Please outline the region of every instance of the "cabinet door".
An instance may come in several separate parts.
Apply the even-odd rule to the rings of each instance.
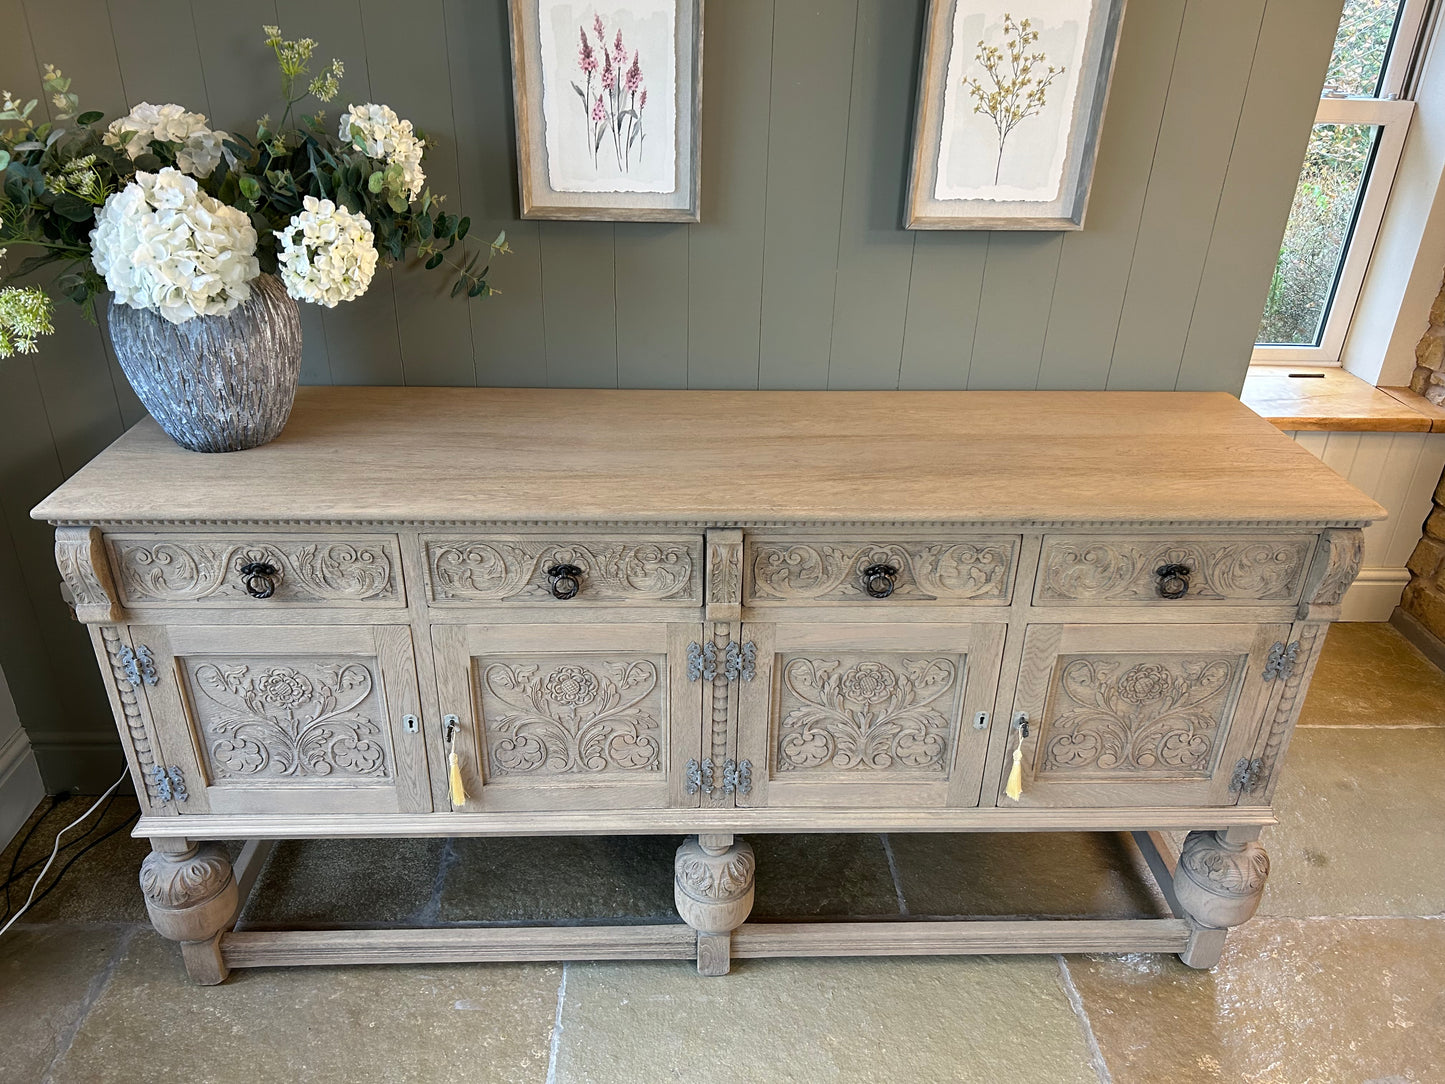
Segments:
[[[688,792],[688,761],[697,759],[701,736],[701,683],[688,677],[687,646],[701,638],[701,624],[519,624],[432,626],[442,712],[460,719],[454,744],[467,794],[466,810],[640,809],[698,805],[697,791]]]
[[[1029,714],[1029,735],[1022,744],[1023,805],[1083,807],[1116,806],[1233,805],[1236,799],[1229,787],[1235,765],[1253,746],[1272,686],[1263,677],[1272,643],[1288,639],[1289,625],[1080,625],[1031,625],[1027,631],[1014,710]],[[1016,804],[1001,794],[1012,759],[1005,757],[998,785],[1000,805]],[[1008,748],[1011,753],[1018,734],[1010,730]]]
[[[131,627],[132,643],[149,648],[155,664],[154,685],[143,684],[158,731],[163,763],[181,767],[189,797],[176,807],[183,813],[235,813],[426,812],[432,809],[423,733],[409,732],[404,719],[421,715],[411,631],[407,626],[223,626]]]
[[[978,727],[976,719],[993,708],[1005,629],[1003,624],[749,624],[743,625],[742,640],[756,646],[756,674],[739,685],[738,760],[749,769],[750,785],[738,788],[736,804],[754,806],[972,807],[978,804],[988,738],[987,719]]]

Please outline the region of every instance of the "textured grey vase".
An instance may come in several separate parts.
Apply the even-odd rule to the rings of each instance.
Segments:
[[[252,297],[224,316],[195,317],[181,324],[172,324],[157,313],[109,302],[109,330],[119,363],[144,406],[165,432],[184,448],[205,452],[239,451],[264,444],[278,437],[289,418],[299,378],[302,338],[297,306],[276,277],[265,273],[252,281]]]

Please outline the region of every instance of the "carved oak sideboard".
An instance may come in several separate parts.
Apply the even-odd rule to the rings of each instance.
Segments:
[[[136,833],[153,842],[140,881],[156,929],[180,943],[192,977],[213,984],[239,965],[458,960],[675,957],[720,975],[734,956],[1166,950],[1199,967],[1218,960],[1226,930],[1254,913],[1269,867],[1258,838],[1323,636],[1361,560],[1361,528],[1384,511],[1228,395],[1181,393],[767,393],[302,388],[289,429],[271,446],[222,456],[183,452],[145,420],[34,510],[57,527],[56,558],[77,618],[88,625],[143,811]],[[264,932],[232,928],[271,840],[282,838],[687,833],[675,865],[676,925]],[[1174,915],[1154,918],[750,924],[755,862],[744,832],[1132,831]],[[1162,833],[1189,832],[1177,857]],[[223,841],[247,840],[234,862]]]

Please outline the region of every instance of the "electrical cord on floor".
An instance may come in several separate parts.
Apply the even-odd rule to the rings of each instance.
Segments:
[[[32,822],[13,853],[6,879],[0,887],[4,892],[3,910],[0,910],[0,921],[8,918],[12,907],[11,888],[33,870],[43,864],[44,858],[39,858],[23,867],[17,866],[30,840],[50,817],[72,794],[50,795],[50,806]],[[61,854],[86,841],[104,822],[117,797],[111,796],[89,829],[61,847]]]
[[[59,853],[61,837],[88,818],[101,804],[115,792],[128,776],[128,768],[96,801],[87,811],[60,831],[57,835],[49,858],[31,886],[30,892],[24,905],[0,927],[0,936],[4,935],[35,902],[36,891]],[[65,868],[69,868],[69,862]]]

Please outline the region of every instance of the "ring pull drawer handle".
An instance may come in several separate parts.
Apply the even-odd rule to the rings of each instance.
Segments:
[[[1182,564],[1165,564],[1156,569],[1158,594],[1166,599],[1178,599],[1187,595],[1189,588],[1190,567]]]
[[[886,598],[894,593],[899,567],[889,564],[875,564],[862,569],[863,584],[865,591],[870,597],[880,599]]]
[[[271,597],[275,592],[277,585],[276,578],[280,571],[278,567],[266,561],[258,561],[245,564],[239,570],[243,580],[243,586],[247,594],[254,598],[263,599]]]
[[[583,571],[580,567],[570,564],[555,564],[546,569],[552,595],[559,600],[568,600],[577,596],[580,591]]]

